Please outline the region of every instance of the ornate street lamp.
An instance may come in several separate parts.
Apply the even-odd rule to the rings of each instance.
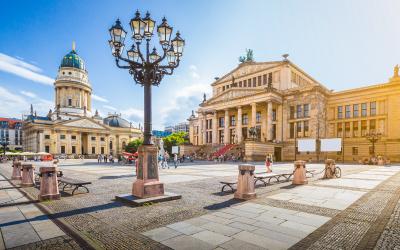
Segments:
[[[365,134],[366,139],[370,141],[372,144],[372,156],[375,157],[375,143],[380,139],[382,135],[381,133],[378,133],[374,131],[372,132],[368,132],[370,133]]]
[[[9,141],[4,138],[2,140],[1,138],[0,144],[3,148],[3,155],[5,159],[6,153],[6,149],[9,144]]]
[[[165,17],[163,18],[161,24],[156,27],[162,51],[159,55],[155,47],[150,51],[150,42],[153,36],[153,32],[156,25],[155,21],[151,19],[149,11],[142,19],[140,12],[136,10],[135,17],[130,20],[130,25],[132,32],[132,38],[134,43],[127,52],[127,58],[122,56],[125,45],[124,41],[127,33],[123,28],[119,19],[115,23],[109,30],[111,38],[109,44],[111,48],[112,54],[115,58],[117,67],[124,69],[128,69],[137,84],[143,85],[144,89],[144,145],[139,151],[139,166],[137,176],[138,179],[158,179],[157,157],[156,152],[153,154],[155,148],[151,140],[152,119],[151,96],[151,86],[158,86],[165,75],[172,75],[175,68],[177,68],[181,59],[185,42],[180,36],[179,32],[176,33],[176,37],[171,40],[173,28],[169,26]],[[146,189],[143,193],[133,191],[134,195],[142,197],[155,196],[152,194],[146,194]],[[143,42],[144,51],[140,48]],[[167,59],[165,64],[162,63],[166,57]]]

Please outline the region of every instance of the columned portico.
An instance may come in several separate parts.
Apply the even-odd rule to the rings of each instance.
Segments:
[[[252,111],[251,120],[251,127],[255,127],[256,125],[257,120],[256,119],[256,114],[257,112],[256,107],[256,103],[252,103],[251,106],[251,113]]]
[[[207,138],[206,127],[207,129],[206,122],[207,122],[206,118],[206,114],[203,113],[203,117],[201,122],[202,124],[202,132],[201,130],[202,136],[202,141],[203,139],[202,143],[205,144],[207,143]]]
[[[229,121],[229,109],[225,109],[224,124],[224,142],[225,144],[229,144],[230,142],[230,135],[229,124],[230,126]]]
[[[212,123],[212,143],[214,144],[218,144],[218,116],[216,110],[213,114]]]

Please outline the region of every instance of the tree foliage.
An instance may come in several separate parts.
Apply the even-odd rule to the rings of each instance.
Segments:
[[[185,132],[175,132],[168,136],[164,138],[163,137],[164,144],[164,148],[169,152],[173,151],[172,150],[172,146],[178,146],[189,142],[188,134]]]
[[[137,151],[139,146],[143,144],[143,139],[136,139],[130,142],[126,145],[124,150],[127,152],[132,153],[138,152]]]

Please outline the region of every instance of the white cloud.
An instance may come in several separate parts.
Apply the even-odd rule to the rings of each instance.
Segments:
[[[138,123],[143,123],[144,113],[142,109],[132,108],[127,108],[129,109],[121,110],[120,112],[124,118],[128,119],[129,120]]]
[[[195,79],[199,79],[200,77],[199,73],[198,75],[197,67],[194,65],[190,65],[189,68],[190,76]]]
[[[37,96],[31,99],[30,101],[26,100],[24,96],[16,94],[11,92],[5,88],[0,86],[0,116],[7,117],[11,117],[20,118],[22,114],[29,114],[30,104],[32,104],[34,108],[38,115],[46,115],[49,109],[55,105],[51,101],[39,98]]]
[[[92,99],[98,101],[108,103],[109,101],[107,99],[94,94],[92,94]]]
[[[110,110],[117,111],[117,108],[114,107],[109,105],[103,105],[103,107]]]
[[[21,77],[30,80],[47,85],[53,85],[54,81],[54,79],[39,73],[39,72],[43,71],[41,69],[34,65],[25,62],[16,58],[0,53],[0,71],[2,71],[10,73]]]
[[[31,92],[27,91],[20,91],[21,94],[31,98],[36,98],[37,96],[37,95]]]

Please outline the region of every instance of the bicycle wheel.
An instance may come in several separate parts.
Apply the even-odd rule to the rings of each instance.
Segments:
[[[341,168],[339,167],[335,167],[335,176],[338,178],[342,177],[341,176]]]

